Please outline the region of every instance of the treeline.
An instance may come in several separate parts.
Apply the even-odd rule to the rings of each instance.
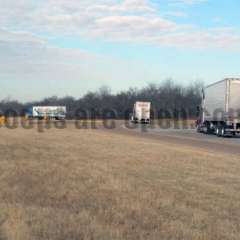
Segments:
[[[150,101],[152,104],[152,113],[153,117],[171,117],[192,118],[196,117],[196,109],[199,105],[201,101],[201,92],[203,84],[198,82],[193,83],[187,86],[177,84],[170,80],[169,80],[159,84],[150,84],[142,89],[133,88],[114,94],[111,91],[108,87],[102,87],[97,91],[88,93],[78,99],[69,96],[61,98],[55,96],[43,99],[42,101],[38,101],[25,103],[21,103],[17,101],[3,99],[0,103],[0,109],[3,114],[7,112],[13,113],[13,111],[20,115],[24,115],[27,109],[33,105],[38,106],[67,106],[67,116],[69,119],[90,117],[95,118],[113,118],[111,117],[122,119],[127,118],[133,107],[133,104],[137,101]]]

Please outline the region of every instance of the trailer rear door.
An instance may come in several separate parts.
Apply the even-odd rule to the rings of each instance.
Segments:
[[[229,84],[229,112],[234,112],[234,117],[239,117],[240,109],[240,80],[231,80]]]

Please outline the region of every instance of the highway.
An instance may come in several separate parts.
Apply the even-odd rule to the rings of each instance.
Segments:
[[[120,134],[124,134],[136,136],[148,139],[150,138],[166,142],[170,144],[178,144],[191,147],[199,148],[206,151],[214,153],[226,153],[240,156],[240,136],[233,137],[229,137],[221,138],[214,135],[209,135],[197,133],[195,129],[189,128],[191,129],[175,129],[171,128],[167,129],[162,129],[157,126],[135,125],[130,125],[123,122],[119,122],[116,126],[116,128],[112,130]]]

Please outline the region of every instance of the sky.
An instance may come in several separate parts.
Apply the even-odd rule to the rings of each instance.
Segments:
[[[103,86],[109,86],[114,93],[132,87],[143,87],[150,83],[159,83],[170,78],[174,81],[181,84],[190,84],[200,80],[206,84],[221,80],[226,77],[240,77],[240,18],[239,14],[240,6],[240,0],[95,0],[6,0],[0,0],[0,99],[8,98],[23,101],[32,101],[55,95],[60,97],[71,96],[78,98],[89,91],[93,91]]]

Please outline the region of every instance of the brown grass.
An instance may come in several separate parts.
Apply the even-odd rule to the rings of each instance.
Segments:
[[[62,130],[52,129],[39,134],[36,130],[25,130],[21,129],[13,130],[1,129],[0,154],[0,239],[18,240],[39,239],[47,240],[112,239],[135,239],[139,240],[154,239],[214,240],[239,239],[240,231],[240,158],[219,154],[203,153],[198,149],[170,146],[160,141],[119,135],[110,131],[92,130],[76,130],[72,128]]]

